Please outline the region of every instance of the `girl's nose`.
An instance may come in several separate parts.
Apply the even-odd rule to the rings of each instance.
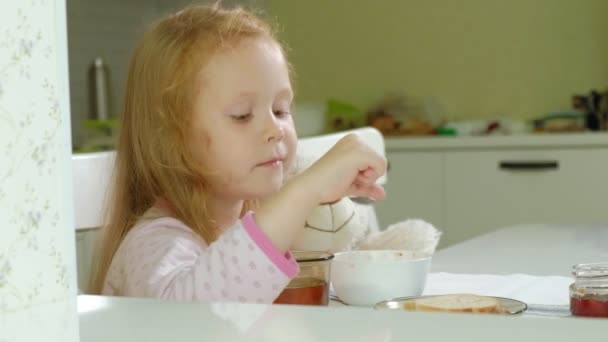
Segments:
[[[279,120],[278,121],[272,112],[271,112],[265,128],[264,137],[264,142],[270,142],[283,139],[284,135],[284,130]]]

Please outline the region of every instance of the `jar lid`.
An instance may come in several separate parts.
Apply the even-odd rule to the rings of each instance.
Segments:
[[[572,269],[572,273],[574,277],[581,278],[589,278],[608,277],[608,262],[599,262],[595,263],[586,263],[574,265]]]

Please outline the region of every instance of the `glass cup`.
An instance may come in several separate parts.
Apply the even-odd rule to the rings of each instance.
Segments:
[[[320,305],[325,307],[329,301],[329,281],[331,261],[334,257],[333,254],[324,252],[314,252],[294,251],[293,254],[300,267],[300,272],[287,286],[274,302],[276,304]]]

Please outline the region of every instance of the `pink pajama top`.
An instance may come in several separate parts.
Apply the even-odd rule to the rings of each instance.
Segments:
[[[183,301],[231,301],[261,303],[272,303],[287,285],[299,272],[299,268],[290,252],[284,253],[277,249],[255,222],[254,213],[250,211],[240,220],[221,235],[216,241],[209,245],[181,221],[168,217],[159,217],[138,222],[128,233],[121,243],[113,258],[104,283],[102,294],[107,295],[162,298]]]

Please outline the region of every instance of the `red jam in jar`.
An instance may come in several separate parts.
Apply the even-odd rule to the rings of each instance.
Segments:
[[[579,264],[574,266],[572,273],[575,277],[575,281],[570,287],[570,310],[572,314],[576,316],[593,317],[601,317],[608,318],[608,262],[599,263]]]

